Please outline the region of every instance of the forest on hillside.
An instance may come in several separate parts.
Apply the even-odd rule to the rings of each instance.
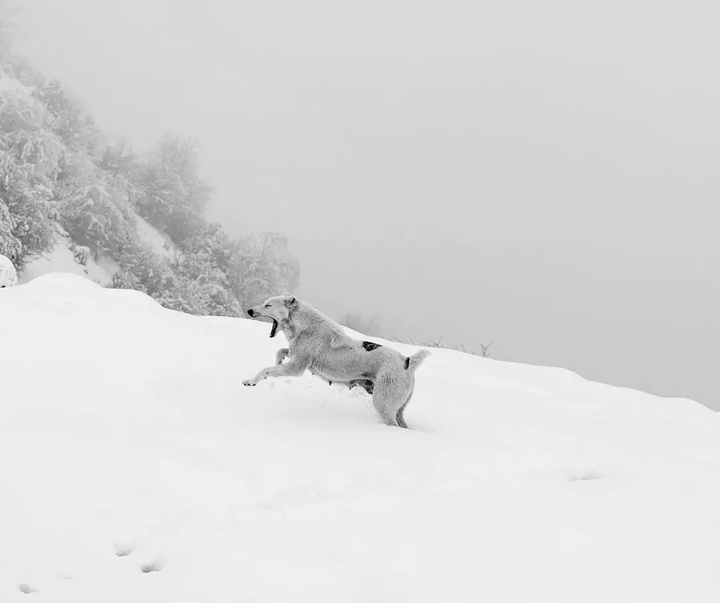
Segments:
[[[193,141],[165,134],[148,153],[135,153],[126,140],[108,140],[82,105],[59,82],[40,73],[22,57],[12,52],[10,22],[0,14],[0,253],[11,259],[20,272],[33,260],[51,251],[61,238],[69,241],[79,262],[105,257],[116,267],[110,287],[140,289],[168,308],[194,314],[239,316],[245,307],[274,293],[293,290],[299,285],[299,264],[288,250],[286,238],[277,233],[258,233],[236,240],[230,239],[220,224],[209,222],[205,212],[213,194],[210,184],[199,175],[198,151]],[[169,239],[171,252],[161,254],[140,234],[139,223],[143,219]]]

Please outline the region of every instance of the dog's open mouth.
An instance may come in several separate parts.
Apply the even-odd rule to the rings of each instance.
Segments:
[[[277,330],[279,326],[278,321],[271,316],[267,316],[263,314],[260,314],[256,309],[255,311],[251,307],[248,311],[248,316],[254,320],[262,320],[263,322],[267,319],[272,321],[272,325],[270,328],[270,337],[275,337],[277,334]]]
[[[251,318],[262,321],[269,320],[272,322],[270,334],[270,339],[276,336],[279,325],[277,320],[270,316],[262,315],[257,313],[257,311],[252,311],[252,310],[248,312]]]
[[[278,327],[278,322],[274,319],[270,319],[272,320],[272,324],[270,334],[270,338],[272,338],[276,336]]]

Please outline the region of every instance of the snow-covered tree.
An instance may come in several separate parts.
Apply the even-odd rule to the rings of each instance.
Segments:
[[[50,127],[70,151],[83,151],[91,155],[96,151],[101,142],[101,136],[93,120],[79,103],[79,102],[71,97],[57,80],[53,80],[38,87],[36,95],[46,108],[50,118]]]
[[[131,206],[127,196],[127,181],[120,177],[113,177],[97,168],[93,162],[84,154],[68,154],[65,158],[56,191],[60,221],[67,232],[76,243],[89,247],[96,255],[104,253],[114,257],[122,253],[138,239]]]
[[[52,247],[56,225],[56,207],[53,197],[54,182],[59,170],[59,161],[61,154],[61,144],[48,127],[46,112],[33,99],[14,89],[2,89],[0,93],[0,245],[19,270],[33,257],[46,251]]]
[[[261,300],[284,291],[292,292],[299,284],[300,267],[296,258],[289,252],[287,238],[277,233],[265,232],[252,235],[235,243],[228,273],[233,291],[244,309]]]
[[[208,227],[203,215],[211,192],[210,186],[199,176],[197,152],[194,142],[166,136],[153,151],[141,170],[139,178],[140,188],[142,192],[137,201],[138,212],[157,228],[168,234],[176,244],[181,244],[187,239],[201,234]]]

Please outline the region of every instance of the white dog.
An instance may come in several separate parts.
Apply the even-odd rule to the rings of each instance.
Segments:
[[[325,316],[308,304],[288,294],[270,298],[260,305],[247,311],[250,317],[259,319],[268,318],[272,320],[270,337],[275,337],[279,328],[283,331],[290,347],[279,350],[276,357],[276,365],[263,369],[254,378],[243,381],[245,386],[252,386],[269,377],[301,376],[306,370],[330,382],[342,382],[349,386],[360,385],[373,394],[373,405],[385,424],[393,426],[407,427],[403,414],[414,390],[414,371],[430,353],[424,349],[407,358],[395,350],[375,343],[357,340],[346,335],[341,326]],[[290,360],[282,364],[287,356]]]

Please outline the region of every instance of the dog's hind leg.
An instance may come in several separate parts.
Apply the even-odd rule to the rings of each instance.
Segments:
[[[400,408],[397,412],[396,416],[396,420],[399,426],[403,428],[407,428],[407,425],[404,419],[404,411],[406,407],[409,403],[413,395],[413,391],[411,391],[405,403]]]
[[[396,421],[398,426],[402,428],[408,428],[407,424],[404,419],[403,414],[403,408],[401,408],[398,412],[396,416]]]
[[[397,391],[398,383],[386,376],[377,378],[374,384],[373,401],[373,406],[380,417],[385,424],[391,426],[399,426],[397,419],[397,401],[399,396]]]
[[[392,415],[392,413],[385,409],[381,410],[376,407],[376,409],[381,419],[386,425],[391,426],[400,427],[397,421],[397,417]]]

